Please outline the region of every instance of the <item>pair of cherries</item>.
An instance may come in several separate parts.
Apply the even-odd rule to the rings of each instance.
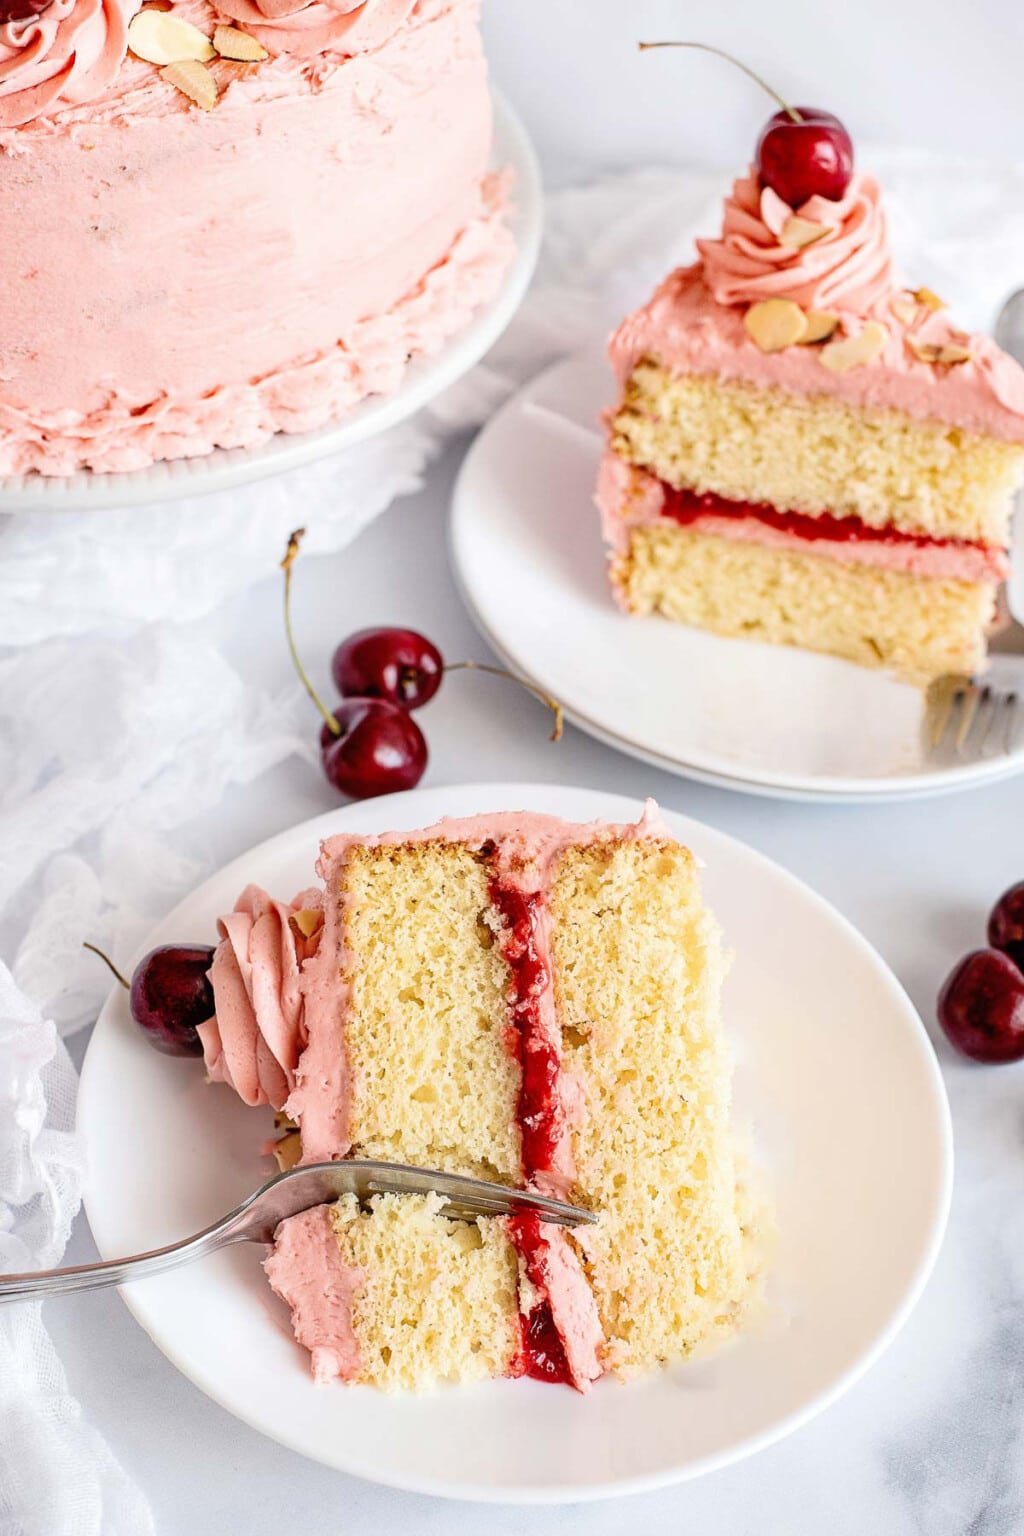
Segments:
[[[282,566],[285,576],[285,626],[291,656],[299,677],[324,720],[319,739],[323,769],[328,781],[348,798],[363,799],[416,787],[428,763],[427,739],[411,714],[433,699],[447,673],[472,669],[513,681],[544,703],[554,713],[553,741],[562,734],[562,711],[557,701],[526,680],[498,667],[472,661],[446,664],[438,647],[422,634],[408,628],[378,627],[360,630],[341,642],[333,654],[331,672],[342,699],[333,711],[327,709],[308,676],[295,643],[291,615],[291,576],[305,530],[291,534]]]
[[[938,1021],[951,1042],[968,1057],[987,1063],[1003,1063],[1024,1059],[1024,880],[1003,893],[990,913],[987,931],[988,947],[971,952],[955,967],[942,988],[938,1002]]]

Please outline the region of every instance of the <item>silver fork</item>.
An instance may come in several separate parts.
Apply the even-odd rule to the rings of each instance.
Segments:
[[[238,1242],[270,1243],[282,1220],[352,1193],[362,1204],[375,1194],[438,1194],[444,1202],[444,1214],[457,1219],[534,1213],[547,1222],[568,1227],[595,1223],[598,1217],[590,1211],[543,1196],[468,1177],[390,1163],[352,1160],[310,1165],[279,1174],[218,1221],[198,1233],[161,1248],[122,1259],[52,1270],[0,1276],[0,1302],[30,1300],[117,1285],[169,1271]]]
[[[932,682],[926,698],[925,731],[927,748],[935,755],[952,749],[962,757],[1013,752],[1021,730],[1021,703],[1017,690],[998,688],[972,677],[949,675]],[[998,344],[1019,362],[1024,364],[1024,289],[1019,289],[1004,302],[993,331]],[[1010,612],[1005,590],[1001,597],[1001,624],[989,643],[990,655],[1024,657],[1024,627]],[[1024,515],[1024,511],[1018,498],[1017,519]]]

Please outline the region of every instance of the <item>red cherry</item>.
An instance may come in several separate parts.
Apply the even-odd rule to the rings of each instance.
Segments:
[[[31,20],[48,10],[54,0],[0,0],[0,25]]]
[[[412,788],[420,781],[427,765],[428,753],[424,736],[407,711],[384,699],[345,699],[332,713],[342,730],[337,736],[326,722],[320,733],[321,754],[324,772],[334,787],[349,798],[362,799]]]
[[[434,697],[442,681],[444,665],[441,653],[429,639],[410,629],[386,627],[362,629],[347,638],[336,649],[332,662],[332,673],[336,686],[344,697],[381,698],[409,710],[417,709]]]
[[[1005,891],[994,906],[989,919],[987,936],[990,946],[1006,954],[1024,973],[1024,880]]]
[[[814,195],[837,201],[843,197],[850,183],[854,162],[853,145],[847,130],[834,114],[812,107],[776,111],[763,129],[756,149],[756,166],[762,183],[771,188],[791,208],[798,208]]]
[[[129,991],[129,1004],[132,1017],[154,1047],[164,1053],[179,1056],[201,1056],[204,1049],[197,1033],[198,1026],[213,1017],[215,1010],[213,991],[208,974],[215,952],[210,946],[168,945],[153,949],[139,962],[129,982],[109,957],[94,944],[87,942],[83,946],[102,959],[122,987]]]
[[[942,988],[938,1001],[938,1020],[949,1039],[960,1051],[976,1060],[989,1063],[1004,1063],[1024,1058],[1024,977],[1008,956],[994,949],[981,949],[968,954],[955,968]]]

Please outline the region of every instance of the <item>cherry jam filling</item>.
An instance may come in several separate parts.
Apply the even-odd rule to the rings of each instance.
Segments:
[[[540,931],[543,897],[541,892],[524,892],[497,879],[491,883],[490,898],[503,920],[502,952],[511,972],[507,1045],[520,1067],[520,1084],[516,1110],[521,1136],[524,1177],[528,1183],[551,1166],[562,1130],[562,1111],[558,1090],[559,1054],[543,1032],[540,1010],[541,1000],[551,975],[541,950]],[[564,1346],[548,1300],[547,1242],[537,1215],[522,1215],[509,1220],[510,1236],[522,1260],[528,1279],[542,1298],[521,1321],[522,1348],[514,1373],[549,1382],[573,1384]]]
[[[686,489],[676,489],[661,481],[665,497],[661,515],[683,525],[689,524],[706,515],[726,516],[754,519],[778,530],[800,538],[841,543],[858,542],[896,543],[919,548],[945,547],[986,549],[982,542],[947,538],[936,538],[904,532],[890,527],[881,529],[870,526],[854,515],[841,517],[826,513],[814,516],[798,512],[780,510],[769,504],[727,499],[712,492],[699,493]]]

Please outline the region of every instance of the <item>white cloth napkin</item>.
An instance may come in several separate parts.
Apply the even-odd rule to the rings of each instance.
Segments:
[[[516,322],[486,361],[418,419],[344,455],[251,488],[157,508],[94,514],[27,514],[0,526],[0,722],[0,947],[14,973],[0,966],[0,1268],[56,1265],[80,1200],[80,1153],[71,1134],[74,1076],[58,1035],[93,1019],[104,991],[103,972],[78,948],[84,932],[120,954],[130,953],[157,917],[206,873],[207,857],[188,835],[193,817],[309,745],[292,721],[299,694],[276,700],[250,687],[198,633],[198,620],[276,568],[287,533],[299,518],[309,526],[308,552],[340,549],[397,496],[414,489],[447,438],[480,424],[515,387],[547,362],[601,337],[675,262],[690,260],[694,234],[715,228],[724,177],[676,170],[634,173],[549,198],[547,237],[537,281]],[[98,1437],[80,1418],[36,1307],[0,1308],[0,1536],[145,1536],[152,1527],[142,1499]],[[993,168],[908,154],[864,153],[886,189],[894,246],[906,277],[934,287],[968,326],[989,326],[1004,295],[1024,280],[1024,168]]]

